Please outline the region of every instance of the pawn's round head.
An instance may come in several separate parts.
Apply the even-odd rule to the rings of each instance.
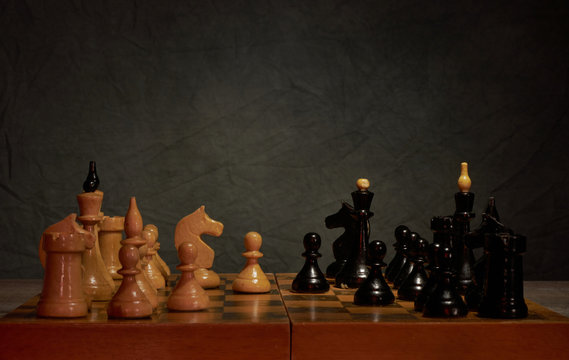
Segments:
[[[415,232],[411,232],[409,235],[409,241],[411,244],[415,244],[420,238],[420,236],[419,234]]]
[[[411,232],[409,228],[407,226],[403,225],[398,225],[400,226],[397,226],[394,232],[395,237],[397,242],[401,242],[406,241],[409,236]]]
[[[374,263],[379,262],[383,262],[383,260],[386,254],[386,246],[384,242],[383,241],[375,240],[370,243],[368,249],[368,259]]]
[[[320,248],[321,244],[321,240],[320,236],[316,233],[312,232],[308,233],[304,236],[303,243],[305,250],[310,251],[316,251]]]
[[[429,245],[428,241],[423,238],[420,237],[416,242],[415,245],[418,251],[421,252],[425,252],[427,249]]]
[[[147,230],[151,231],[154,235],[156,239],[157,242],[159,235],[157,226],[153,224],[148,224],[144,226],[144,229]]]
[[[125,269],[134,269],[139,261],[139,252],[137,248],[133,245],[128,244],[121,247],[119,251],[119,260],[124,270]]]
[[[361,178],[356,181],[357,188],[361,191],[365,191],[369,188],[370,184],[369,180],[365,178]]]
[[[178,256],[182,264],[192,264],[194,263],[196,258],[197,258],[198,250],[196,246],[189,242],[185,242],[181,244],[180,244],[178,248]]]
[[[146,242],[147,245],[149,249],[153,249],[155,245],[156,241],[156,239],[155,234],[146,227],[145,227],[143,231],[142,232],[142,237]]]
[[[248,232],[245,236],[244,241],[244,245],[246,250],[249,251],[258,251],[260,248],[262,244],[262,238],[260,234],[256,232]]]

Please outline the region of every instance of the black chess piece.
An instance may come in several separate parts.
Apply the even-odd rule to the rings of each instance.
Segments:
[[[322,256],[318,251],[321,245],[321,239],[319,235],[315,233],[308,233],[304,236],[303,243],[305,251],[302,255],[306,259],[303,267],[294,280],[292,284],[292,290],[296,292],[307,293],[321,293],[329,290],[329,284],[318,266],[317,259]]]
[[[373,217],[373,212],[369,211],[374,194],[366,189],[370,188],[368,179],[358,179],[357,184],[358,190],[351,193],[354,204],[354,217],[358,222],[358,229],[353,244],[351,255],[345,265],[336,276],[335,281],[336,287],[343,288],[359,288],[368,276],[369,272],[366,261],[367,248],[370,234],[369,227],[369,218]]]
[[[413,263],[412,270],[411,272],[402,283],[398,291],[398,298],[403,300],[414,301],[418,295],[424,288],[428,280],[428,276],[425,270],[424,265],[427,255],[427,251],[429,244],[425,239],[419,238],[412,246],[411,250],[409,253],[410,259]]]
[[[461,163],[461,175],[458,182],[460,191],[455,194],[455,201],[456,209],[453,218],[453,234],[454,268],[457,273],[458,288],[460,293],[464,294],[473,281],[473,275],[474,256],[473,251],[466,245],[465,238],[470,231],[470,221],[476,216],[472,211],[475,194],[469,191],[471,183],[468,173],[468,167],[467,163]]]
[[[442,318],[457,317],[465,317],[468,311],[467,307],[457,290],[457,286],[455,278],[455,273],[452,264],[452,258],[453,256],[451,247],[443,246],[441,251],[439,251],[438,263],[440,264],[440,275],[434,290],[427,300],[423,308],[423,316],[428,317]]]
[[[431,219],[431,230],[433,233],[433,242],[438,243],[444,246],[448,247],[453,248],[452,235],[452,228],[453,216],[436,216]]]
[[[407,244],[409,240],[410,231],[408,227],[404,225],[398,225],[395,230],[394,233],[396,241],[393,245],[395,249],[396,253],[392,260],[387,267],[385,271],[385,276],[388,281],[392,282],[396,275],[400,271],[407,259],[403,254],[403,245],[408,246]]]
[[[354,209],[350,204],[343,202],[340,210],[336,213],[326,217],[325,220],[325,224],[328,229],[343,227],[345,230],[333,243],[333,253],[335,261],[326,268],[326,276],[332,278],[336,276],[344,266],[350,257],[353,246],[354,239],[356,238],[359,227],[357,219],[354,218]]]
[[[382,273],[382,268],[387,265],[383,262],[386,252],[386,247],[384,243],[376,240],[369,244],[368,253],[368,260],[371,267],[369,275],[365,281],[356,292],[354,296],[354,304],[359,305],[388,305],[393,303],[395,298],[391,290],[385,280]]]
[[[526,250],[526,237],[521,235],[504,232],[503,233],[487,234],[485,237],[485,244],[484,249],[487,256],[487,265],[486,278],[484,284],[484,295],[479,307],[479,316],[483,317],[512,319],[515,318],[525,318],[528,314],[528,309],[523,297],[523,268],[522,255]]]
[[[90,161],[89,168],[89,172],[83,184],[83,188],[84,192],[95,192],[97,189],[99,185],[99,179],[96,170],[96,162],[94,161]]]
[[[500,222],[500,217],[497,210],[494,197],[490,197],[486,208],[482,215],[482,221],[478,228],[465,235],[466,245],[472,250],[479,248],[484,247],[485,238],[486,234],[493,234],[503,232],[513,233]],[[468,288],[466,292],[465,297],[469,309],[473,310],[477,310],[483,296],[483,286],[485,277],[487,256],[484,253],[480,258],[476,260],[473,266],[474,275],[472,284]]]
[[[440,257],[439,253],[441,250],[443,245],[434,241],[429,247],[428,258],[428,269],[430,272],[427,282],[421,291],[417,296],[414,302],[414,307],[415,311],[422,312],[425,304],[430,296],[435,291],[436,285],[440,280],[440,265],[439,261]]]
[[[410,253],[413,246],[420,238],[419,234],[415,232],[411,232],[409,236],[409,240],[407,246],[402,247],[402,253],[406,260],[400,271],[399,271],[394,279],[392,284],[394,289],[398,289],[412,271],[414,266],[412,261],[410,261]]]

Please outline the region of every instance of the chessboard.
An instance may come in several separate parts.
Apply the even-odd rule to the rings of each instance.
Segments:
[[[231,289],[231,284],[238,274],[220,274],[221,284],[218,289],[206,290],[210,298],[209,309],[193,312],[181,312],[169,311],[166,307],[166,301],[179,275],[172,275],[165,290],[159,290],[159,307],[150,318],[133,320],[109,319],[106,312],[107,302],[93,302],[88,317],[73,319],[49,319],[36,317],[36,305],[39,299],[39,295],[31,299],[0,320],[1,345],[0,359],[114,359],[149,359],[197,357],[201,359],[249,359],[253,357],[259,359],[290,359],[290,324],[274,276],[267,273],[271,286],[270,292],[262,294],[246,294],[234,293]]]
[[[427,319],[413,309],[413,302],[397,300],[390,306],[358,306],[353,304],[354,289],[342,289],[334,287],[332,279],[329,291],[321,294],[291,293],[291,284],[296,274],[276,274],[278,285],[291,322],[291,359],[317,359],[334,358],[351,360],[377,358],[385,359],[422,358],[440,359],[441,358],[480,359],[491,354],[491,358],[561,358],[567,355],[569,340],[569,319],[528,300],[529,315],[526,319],[506,320],[481,318],[471,311],[465,318],[451,319]]]

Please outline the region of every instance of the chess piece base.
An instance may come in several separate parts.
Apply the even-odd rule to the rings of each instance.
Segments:
[[[232,283],[232,290],[237,292],[250,293],[264,293],[269,292],[271,287],[270,283],[260,267],[259,264],[254,264],[246,267]]]
[[[193,273],[197,281],[203,289],[211,289],[219,287],[220,283],[220,278],[218,274],[214,271],[210,269],[200,268]]]
[[[37,316],[42,317],[72,318],[81,317],[86,316],[88,312],[87,303],[84,299],[75,299],[77,300],[64,301],[66,302],[39,301],[37,307]]]

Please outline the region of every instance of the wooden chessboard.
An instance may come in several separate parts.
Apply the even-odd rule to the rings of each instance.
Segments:
[[[135,320],[107,319],[105,302],[93,303],[92,312],[84,319],[44,319],[36,317],[37,295],[0,320],[0,359],[113,359],[177,358],[195,356],[204,359],[342,359],[443,358],[478,359],[482,357],[501,358],[564,358],[569,351],[569,319],[527,300],[530,315],[526,319],[512,320],[482,319],[471,313],[463,319],[428,319],[415,312],[411,302],[397,300],[395,304],[384,307],[361,307],[352,304],[355,290],[332,288],[328,293],[311,295],[291,293],[290,288],[295,274],[267,274],[271,282],[271,291],[266,294],[235,294],[231,289],[231,283],[236,274],[221,274],[222,283],[219,289],[207,290],[211,303],[208,309],[197,312],[169,312],[164,304],[178,276],[173,276],[167,288],[159,293],[160,306],[151,318]]]
[[[221,274],[221,285],[219,289],[206,290],[210,298],[210,308],[196,312],[170,312],[166,307],[166,301],[178,276],[174,274],[165,290],[159,291],[159,306],[151,318],[134,320],[107,319],[106,302],[94,302],[87,318],[69,319],[44,319],[36,317],[36,305],[40,296],[34,297],[0,320],[1,347],[0,359],[115,359],[151,359],[196,357],[200,359],[248,359],[252,357],[260,359],[290,359],[290,324],[273,275],[267,274],[271,284],[271,292],[263,294],[235,294],[231,289],[231,283],[237,274]]]
[[[385,359],[424,358],[438,359],[442,358],[479,359],[483,357],[500,358],[561,358],[568,355],[569,347],[569,319],[530,301],[526,301],[529,308],[529,318],[517,320],[505,320],[481,318],[470,312],[467,317],[458,319],[437,319],[425,318],[413,309],[413,302],[396,300],[394,304],[385,307],[357,306],[353,304],[354,289],[340,289],[333,286],[325,294],[298,294],[290,291],[295,274],[276,274],[278,285],[291,322],[291,359],[314,359],[335,358],[351,360],[377,358]]]

